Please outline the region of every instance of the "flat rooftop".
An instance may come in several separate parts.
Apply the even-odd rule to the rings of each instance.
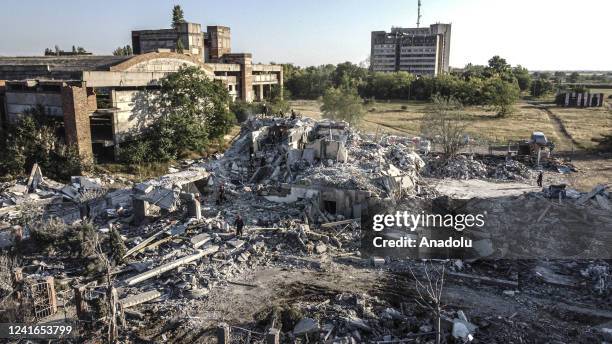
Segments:
[[[107,70],[111,67],[133,57],[134,56],[111,56],[84,55],[80,56],[35,56],[13,57],[4,57],[0,56],[0,68],[4,69],[15,66],[48,66],[48,71],[98,71]]]

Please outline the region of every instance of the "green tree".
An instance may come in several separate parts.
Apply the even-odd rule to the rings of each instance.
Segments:
[[[575,85],[570,88],[572,92],[579,93],[590,93],[590,89],[584,85]]]
[[[201,151],[206,148],[210,140],[222,138],[229,130],[235,121],[233,114],[229,110],[230,96],[226,88],[221,82],[213,80],[209,77],[198,67],[187,67],[183,66],[177,73],[173,73],[160,80],[160,88],[159,95],[153,98],[148,106],[151,113],[157,114],[148,130],[143,135],[133,134],[122,148],[122,158],[128,162],[136,162],[141,160],[133,158],[130,152],[138,155],[146,155],[146,161],[166,161],[177,158],[184,151]],[[148,143],[143,147],[134,147],[139,141]],[[148,154],[142,154],[142,150],[149,150]]]
[[[181,39],[177,39],[176,50],[177,53],[183,53],[184,51],[184,46]]]
[[[322,96],[326,89],[333,85],[331,76],[335,69],[334,65],[311,66],[304,69],[294,67],[288,64],[286,68],[290,73],[285,75],[286,80],[284,84],[286,88],[293,97],[297,99],[316,99]]]
[[[342,120],[347,122],[352,125],[358,124],[365,114],[365,111],[363,107],[363,101],[359,96],[356,89],[352,88],[335,88],[328,88],[322,98],[322,103],[321,110],[323,113],[323,117],[332,120]]]
[[[396,72],[390,73],[377,72],[369,74],[365,84],[360,88],[362,96],[367,98],[386,99],[409,99],[411,95],[411,87],[412,83],[415,79],[414,75],[406,72]]]
[[[130,45],[127,45],[123,47],[119,47],[113,51],[113,55],[118,56],[129,56],[134,54]]]
[[[180,5],[176,5],[173,7],[172,14],[172,26],[175,30],[178,29],[178,28],[180,24],[185,22],[184,15],[184,13]]]
[[[475,78],[484,78],[485,76],[486,67],[481,65],[474,65],[470,63],[465,66],[465,67],[462,73],[462,77],[467,80],[469,80]]]
[[[525,68],[519,65],[518,65],[512,69],[512,73],[516,79],[518,83],[519,87],[521,91],[525,91],[529,90],[531,85],[532,79],[530,74],[528,70]]]
[[[577,72],[572,72],[568,78],[568,82],[572,83],[576,83],[579,82],[580,78],[580,74]]]
[[[335,69],[331,75],[332,82],[335,87],[356,88],[360,86],[364,82],[366,78],[368,73],[367,69],[358,66],[350,62],[345,62],[337,65]]]
[[[493,57],[488,61],[488,70],[491,74],[492,75],[504,76],[508,74],[511,70],[511,67],[504,58],[501,58],[501,57],[497,55]]]
[[[565,72],[561,71],[556,71],[554,74],[555,80],[560,83],[560,82],[564,82],[567,76]]]
[[[60,123],[52,117],[46,114],[44,107],[38,106],[24,112],[21,119],[15,123],[9,124],[6,130],[0,132],[0,144],[3,148],[0,152],[0,175],[7,177],[14,177],[28,173],[34,163],[38,163],[46,175],[56,180],[68,180],[70,176],[79,174],[87,167],[81,162],[76,148],[65,144],[57,135],[60,129]]]
[[[485,94],[488,100],[489,104],[494,106],[499,117],[504,117],[513,112],[513,105],[519,98],[520,94],[520,90],[517,82],[508,82],[499,77],[494,77],[487,80],[485,84]]]
[[[553,91],[553,83],[546,79],[540,78],[533,81],[530,90],[531,96],[536,97],[540,97],[550,93]]]

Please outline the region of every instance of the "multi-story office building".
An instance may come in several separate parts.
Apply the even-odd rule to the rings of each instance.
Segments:
[[[404,71],[419,75],[438,75],[449,71],[451,24],[434,24],[427,28],[392,28],[390,32],[380,31],[372,31],[371,36],[371,67],[372,71],[387,72]]]

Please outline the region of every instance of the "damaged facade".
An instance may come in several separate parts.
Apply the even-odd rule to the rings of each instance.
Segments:
[[[147,118],[151,116],[147,108],[147,100],[158,88],[158,82],[168,74],[178,71],[181,66],[196,66],[202,69],[206,75],[225,84],[232,98],[246,101],[261,100],[271,95],[273,86],[282,90],[283,82],[282,65],[253,64],[251,53],[231,53],[229,49],[208,49],[216,54],[214,59],[204,59],[204,50],[185,49],[184,53],[172,52],[158,41],[159,45],[147,45],[150,49],[134,51],[143,53],[131,56],[55,56],[33,57],[0,57],[0,123],[12,123],[28,110],[42,105],[46,114],[63,123],[63,134],[66,142],[76,146],[81,157],[90,160],[95,156],[100,159],[113,159],[128,132],[148,126]],[[229,38],[220,38],[216,45],[229,43]],[[186,27],[193,29],[193,24],[185,23]],[[211,40],[213,36],[212,32],[207,44],[213,44]],[[188,34],[186,40],[193,41]]]

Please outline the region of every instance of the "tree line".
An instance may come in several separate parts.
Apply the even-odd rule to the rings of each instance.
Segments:
[[[290,64],[284,65],[285,95],[295,99],[317,99],[324,96],[327,89],[331,88],[354,89],[361,98],[377,100],[430,100],[435,95],[446,97],[452,97],[464,105],[491,105],[496,107],[501,116],[509,112],[510,107],[519,97],[521,93],[539,97],[553,91],[555,83],[551,76],[543,73],[533,75],[525,68],[519,65],[513,67],[503,58],[494,55],[485,66],[469,64],[460,70],[437,76],[418,76],[405,72],[373,72],[364,67],[348,62],[332,65],[314,66],[303,68]]]

